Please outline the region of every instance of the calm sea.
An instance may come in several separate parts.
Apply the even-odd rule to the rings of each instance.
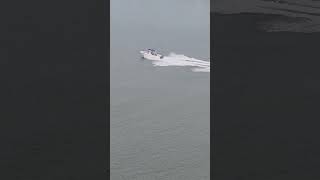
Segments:
[[[111,67],[111,123],[110,152],[111,180],[151,180],[155,179],[178,180],[208,180],[210,172],[210,93],[210,72],[197,72],[191,67],[169,63],[167,66],[155,66],[153,61],[140,59],[139,51],[145,48],[156,48],[162,55],[174,57],[182,57],[186,56],[209,62],[210,50],[210,0],[111,0],[111,23],[110,27]]]

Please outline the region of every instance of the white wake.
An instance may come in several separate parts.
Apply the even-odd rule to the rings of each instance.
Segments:
[[[163,59],[159,60],[155,60],[152,62],[154,66],[187,66],[192,67],[192,71],[197,72],[210,72],[210,61],[206,61],[188,57],[184,55],[180,54],[171,53],[167,56],[164,56]]]

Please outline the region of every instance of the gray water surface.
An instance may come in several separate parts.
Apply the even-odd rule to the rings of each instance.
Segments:
[[[267,20],[261,23],[260,24],[264,30],[271,32],[277,32],[281,31],[286,32],[302,32],[309,33],[320,32],[320,0],[256,0],[215,0],[214,3],[211,3],[211,12],[227,14],[253,13],[266,14],[271,14],[282,15],[288,18],[284,18],[273,20]]]
[[[139,50],[146,48],[155,48],[165,56],[172,52],[203,60],[209,60],[210,45],[210,25],[209,20],[210,4],[209,0],[111,0],[111,45],[111,85],[111,123],[110,151],[111,180],[142,180],[146,179],[203,180],[209,179],[210,167],[210,72],[193,72],[190,67],[178,67],[174,66],[162,67],[153,66],[152,61],[140,59]]]

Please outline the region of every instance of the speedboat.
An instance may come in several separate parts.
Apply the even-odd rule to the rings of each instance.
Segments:
[[[143,58],[151,60],[159,60],[163,59],[164,56],[159,54],[153,49],[147,49],[139,52],[141,53]]]

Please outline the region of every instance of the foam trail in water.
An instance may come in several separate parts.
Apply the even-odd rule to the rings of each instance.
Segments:
[[[192,70],[192,71],[197,72],[210,72],[210,62],[208,61],[199,60],[194,58],[191,58],[181,54],[170,53],[168,56],[164,56],[163,59],[153,61],[153,65],[156,66],[188,66],[193,67]]]

